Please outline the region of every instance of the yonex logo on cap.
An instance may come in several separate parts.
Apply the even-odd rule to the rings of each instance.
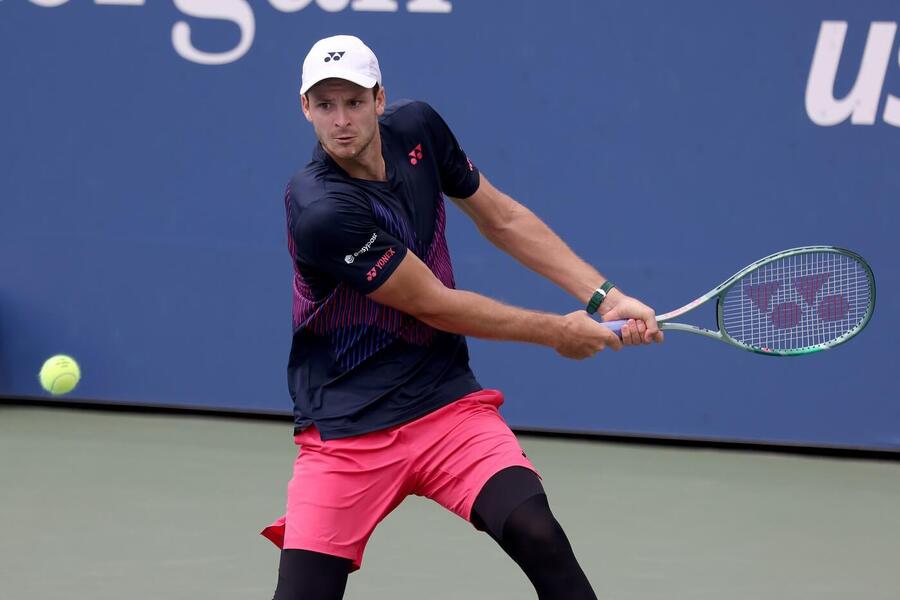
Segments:
[[[343,79],[369,89],[381,84],[381,75],[376,55],[357,36],[339,35],[320,40],[313,45],[303,62],[300,93],[305,94],[317,83],[329,78]],[[334,48],[343,48],[343,50],[334,50]]]

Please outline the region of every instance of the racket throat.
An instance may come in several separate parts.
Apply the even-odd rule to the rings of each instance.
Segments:
[[[726,340],[726,337],[719,331],[714,331],[701,327],[693,325],[671,322],[665,322],[659,324],[660,329],[667,331],[672,331],[672,330],[692,333],[703,336],[722,341]]]

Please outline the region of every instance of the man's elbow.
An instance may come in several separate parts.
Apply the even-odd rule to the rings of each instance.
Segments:
[[[453,308],[455,290],[442,285],[431,289],[425,293],[418,294],[408,305],[408,314],[434,328],[446,331],[452,331],[454,327]]]
[[[525,207],[515,203],[496,215],[490,222],[479,224],[479,228],[483,236],[496,245],[501,247],[521,230],[522,219],[526,218],[531,212]]]

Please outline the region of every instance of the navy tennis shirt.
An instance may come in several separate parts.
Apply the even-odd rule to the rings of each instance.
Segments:
[[[314,423],[323,440],[359,435],[413,420],[481,388],[469,367],[469,355],[464,337],[435,329],[405,313],[370,300],[366,295],[385,283],[409,250],[415,253],[445,286],[456,287],[445,237],[444,194],[465,199],[477,190],[480,176],[441,117],[424,102],[404,101],[390,105],[378,122],[388,181],[380,182],[351,178],[317,143],[310,163],[290,180],[285,197],[289,249],[294,262],[293,309],[293,336],[288,367],[289,390],[294,403],[295,434]]]

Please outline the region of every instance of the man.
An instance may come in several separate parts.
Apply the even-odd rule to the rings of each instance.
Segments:
[[[303,113],[313,125],[318,139],[312,162],[291,180],[286,196],[289,249],[295,265],[293,317],[294,333],[288,368],[290,390],[295,406],[295,442],[301,447],[288,488],[287,514],[262,532],[282,549],[276,599],[324,600],[342,598],[348,573],[361,565],[365,544],[377,524],[410,493],[430,497],[488,534],[520,565],[542,599],[596,598],[560,526],[551,513],[539,478],[497,410],[504,398],[495,390],[483,390],[469,368],[465,335],[543,344],[570,358],[583,359],[604,349],[663,340],[651,309],[624,294],[578,257],[534,214],[492,186],[467,158],[442,118],[427,104],[407,101],[386,107],[377,58],[357,37],[337,36],[317,41],[304,60],[300,93]],[[444,234],[444,194],[451,197],[495,245],[569,292],[588,307],[563,316],[511,307],[477,294],[456,289]],[[627,319],[620,339],[587,314],[597,311],[607,320]]]

